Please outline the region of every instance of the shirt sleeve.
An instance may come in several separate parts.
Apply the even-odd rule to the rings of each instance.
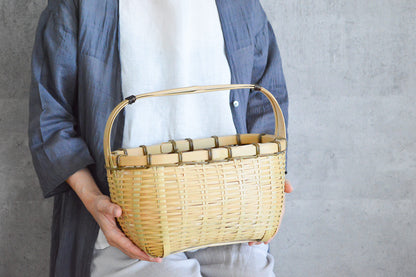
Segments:
[[[50,0],[47,7],[41,15],[38,26],[32,56],[32,80],[30,89],[29,108],[29,124],[28,128],[29,144],[33,162],[44,196],[49,197],[65,191],[71,187],[64,181],[75,172],[95,162],[90,153],[86,143],[80,136],[77,130],[77,56],[77,21],[75,3],[71,0]]]
[[[253,29],[256,30],[254,40],[254,64],[252,72],[252,83],[260,85],[270,91],[274,96],[280,105],[285,121],[287,139],[288,137],[287,129],[288,127],[288,96],[285,78],[283,73],[281,56],[275,36],[271,25],[267,18],[263,9],[258,1],[253,1],[254,5],[253,9],[254,13],[253,17],[255,22]],[[247,123],[247,128],[249,133],[274,133],[274,115],[272,107],[268,100],[261,92],[253,90],[249,95],[247,113],[247,118],[251,118]]]

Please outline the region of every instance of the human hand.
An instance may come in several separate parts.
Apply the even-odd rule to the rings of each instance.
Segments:
[[[144,252],[139,248],[128,238],[125,235],[118,227],[116,224],[116,218],[122,216],[122,211],[121,207],[111,202],[109,197],[105,195],[98,195],[95,199],[90,207],[90,212],[93,216],[101,228],[107,240],[110,245],[116,247],[131,258],[134,259],[138,259],[151,262],[157,262],[159,263],[163,260],[160,258],[155,258],[150,256]]]
[[[121,207],[111,202],[109,196],[103,195],[97,186],[88,168],[83,168],[71,175],[66,181],[77,194],[87,209],[97,222],[104,234],[109,244],[119,249],[131,258],[154,262],[161,262],[162,258],[153,258],[144,252],[130,241],[118,227],[115,218],[122,216],[122,211]]]
[[[256,241],[252,242],[248,242],[248,244],[249,246],[263,244],[261,243],[267,244],[271,242],[271,241],[276,235],[278,231],[281,221],[282,220],[280,220],[278,228],[277,228],[276,232],[271,239],[270,239],[266,242],[260,242]],[[284,189],[285,193],[291,193],[293,190],[293,188],[288,180],[285,180],[285,187]],[[285,209],[285,204],[283,204],[282,213],[281,217],[283,217]]]

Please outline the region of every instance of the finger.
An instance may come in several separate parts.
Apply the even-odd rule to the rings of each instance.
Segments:
[[[117,218],[121,216],[122,215],[122,211],[121,207],[115,204],[110,205],[112,206],[112,215]]]
[[[120,217],[122,213],[122,211],[121,207],[116,204],[112,203],[109,199],[104,199],[106,200],[101,200],[98,204],[98,210],[99,210],[108,215],[110,215],[113,217]]]
[[[134,259],[138,259],[147,261],[152,262],[156,262],[160,263],[162,260],[162,258],[158,258],[152,257],[151,256],[147,254],[135,245],[118,229],[113,231],[112,237],[110,239],[113,244],[123,252],[130,257]]]
[[[248,242],[248,244],[249,246],[262,244],[264,242],[259,241],[261,242],[254,241],[252,242]]]
[[[285,180],[285,190],[284,188],[285,193],[291,193],[293,190],[293,188],[288,180]]]

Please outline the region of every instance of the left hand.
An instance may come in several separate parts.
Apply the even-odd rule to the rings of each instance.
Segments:
[[[285,180],[285,187],[284,189],[285,193],[291,193],[293,190],[293,188],[288,180]],[[254,242],[249,242],[248,244],[249,246],[262,244],[263,242],[260,242],[256,241]],[[273,237],[269,240],[266,243],[265,241],[264,244],[268,244],[276,235],[278,231],[279,230],[277,230]],[[283,204],[282,214],[281,217],[283,217],[285,209],[285,205]],[[280,225],[280,222],[279,223]]]

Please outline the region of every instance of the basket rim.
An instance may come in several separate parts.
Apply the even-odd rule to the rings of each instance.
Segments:
[[[176,166],[196,164],[203,164],[215,162],[225,162],[237,159],[255,158],[274,155],[278,155],[285,152],[287,144],[285,138],[280,138],[274,135],[264,134],[253,134],[238,134],[227,136],[213,136],[209,138],[196,139],[172,140],[159,144],[148,146],[143,145],[138,147],[126,149],[119,149],[112,152],[109,158],[113,160],[114,167],[107,167],[107,169],[115,169],[130,168],[134,169],[141,168],[147,168],[157,166]]]

